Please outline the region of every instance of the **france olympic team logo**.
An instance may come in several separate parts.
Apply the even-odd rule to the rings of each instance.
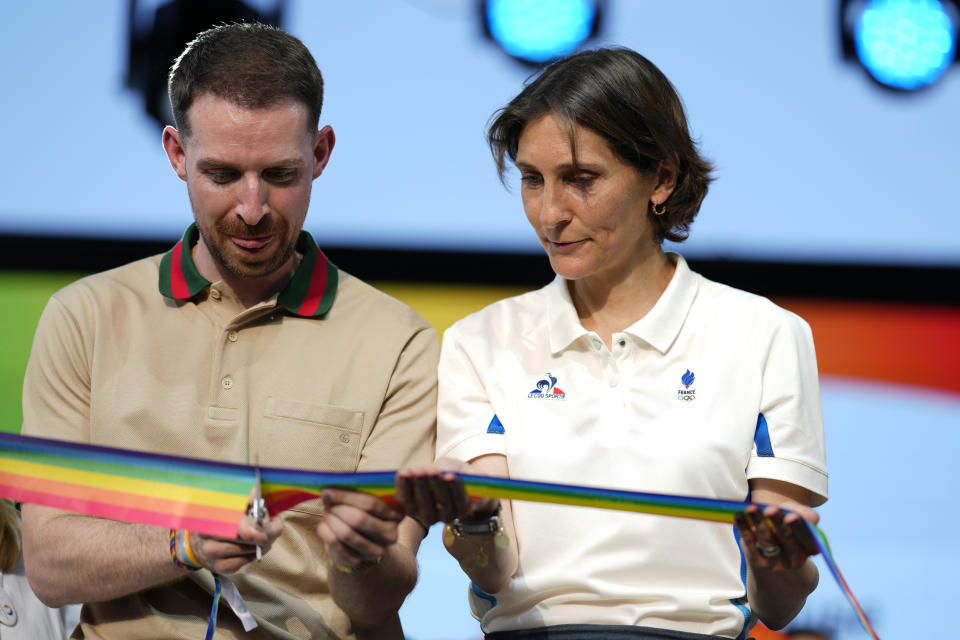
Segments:
[[[548,372],[545,378],[540,380],[536,383],[536,388],[528,393],[528,398],[541,399],[564,399],[566,394],[560,388],[556,387],[557,379]]]
[[[695,398],[695,394],[696,390],[690,388],[693,384],[695,380],[695,374],[688,369],[681,377],[681,381],[684,386],[684,389],[678,389],[677,396],[678,400],[684,402],[692,402]]]

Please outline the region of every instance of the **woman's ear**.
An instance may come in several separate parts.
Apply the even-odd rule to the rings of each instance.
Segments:
[[[662,160],[657,170],[657,180],[651,195],[650,199],[653,204],[658,205],[663,204],[670,196],[676,187],[679,176],[679,159],[677,153],[672,153]]]

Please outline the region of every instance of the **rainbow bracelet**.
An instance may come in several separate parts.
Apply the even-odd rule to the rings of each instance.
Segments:
[[[202,567],[193,554],[189,541],[189,531],[182,529],[177,529],[171,528],[169,542],[171,557],[174,565],[180,568],[195,571],[201,569]],[[178,537],[180,541],[180,554],[177,550],[177,541]]]

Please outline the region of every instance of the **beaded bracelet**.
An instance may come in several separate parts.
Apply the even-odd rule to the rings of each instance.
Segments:
[[[189,531],[183,530],[179,530],[171,528],[169,542],[171,557],[174,564],[176,567],[194,571],[198,570],[203,567],[197,560],[193,553],[189,538]],[[180,541],[180,553],[178,553],[177,546],[178,533]]]

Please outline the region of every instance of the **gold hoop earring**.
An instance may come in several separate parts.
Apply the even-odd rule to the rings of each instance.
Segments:
[[[666,212],[666,208],[665,203],[656,204],[651,201],[651,206],[654,214],[659,216],[664,214]]]

